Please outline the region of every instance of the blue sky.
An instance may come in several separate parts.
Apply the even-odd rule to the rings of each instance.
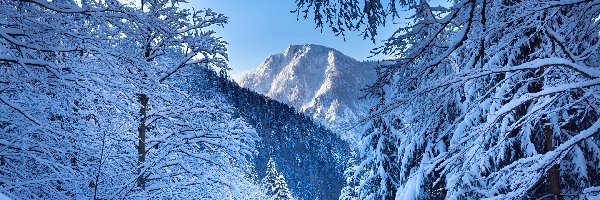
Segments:
[[[369,51],[373,48],[381,45],[380,40],[385,39],[395,31],[389,28],[380,29],[380,36],[375,39],[379,40],[374,44],[369,40],[362,40],[359,32],[350,32],[346,34],[346,42],[340,37],[335,36],[328,28],[323,29],[323,34],[319,29],[315,29],[315,25],[312,19],[296,21],[296,13],[290,13],[295,7],[295,0],[190,0],[190,6],[197,9],[204,8],[210,8],[229,17],[229,23],[223,28],[216,28],[217,34],[229,43],[228,48],[230,65],[232,69],[229,73],[232,77],[237,77],[249,70],[254,68],[270,55],[284,51],[289,45],[298,44],[318,44],[334,48],[358,60],[364,60],[371,55]],[[377,60],[385,56],[378,56]]]

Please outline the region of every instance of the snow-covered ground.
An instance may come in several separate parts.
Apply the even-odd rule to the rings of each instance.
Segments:
[[[0,194],[0,200],[12,200],[10,198],[5,195],[1,193]]]

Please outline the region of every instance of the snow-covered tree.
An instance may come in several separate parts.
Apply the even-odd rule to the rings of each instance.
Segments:
[[[138,187],[145,189],[148,173],[144,172],[149,149],[152,144],[148,144],[147,139],[152,137],[163,138],[174,134],[168,132],[181,130],[159,126],[161,122],[176,125],[190,126],[185,123],[177,122],[181,111],[192,111],[199,105],[185,99],[177,98],[168,94],[177,94],[176,89],[166,81],[180,70],[193,64],[212,64],[218,67],[226,68],[224,42],[214,36],[212,31],[204,31],[206,27],[225,24],[226,19],[223,15],[214,13],[210,10],[204,10],[193,12],[179,8],[178,4],[183,1],[175,0],[171,1],[142,1],[140,9],[132,9],[127,13],[135,17],[126,21],[111,21],[128,39],[121,44],[123,54],[128,55],[118,64],[126,66],[127,70],[123,76],[128,76],[134,85],[131,96],[135,96],[139,108],[138,117],[138,137],[136,147],[138,152],[137,165],[138,176],[137,183]],[[149,126],[155,126],[155,132],[148,131]]]
[[[277,184],[275,189],[275,193],[272,197],[272,199],[281,200],[285,200],[294,199],[289,189],[286,181],[285,178],[282,173],[279,173],[279,174],[276,180]]]
[[[58,1],[32,0],[28,1],[4,1],[0,3],[0,128],[0,191],[18,199],[81,199],[146,198],[209,198],[228,199],[245,194],[240,188],[249,182],[243,177],[245,166],[254,153],[254,143],[257,139],[256,132],[242,120],[233,115],[234,109],[218,96],[200,98],[201,92],[189,90],[179,72],[188,67],[204,67],[208,65],[226,68],[224,42],[205,29],[209,26],[224,24],[225,17],[208,10],[194,12],[178,8],[179,1],[145,1],[143,8],[126,6],[117,1]]]
[[[282,200],[293,199],[292,195],[285,180],[283,174],[277,171],[275,163],[271,157],[267,165],[267,169],[266,174],[262,181],[263,186],[265,195],[268,199],[277,200]]]
[[[358,199],[393,199],[397,185],[397,179],[398,175],[397,170],[398,157],[395,150],[395,142],[394,135],[391,134],[390,129],[387,125],[378,125],[383,122],[381,119],[372,121],[376,124],[371,125],[369,129],[364,130],[362,144],[365,149],[361,149],[360,156],[363,158],[369,158],[361,163],[354,173],[363,175],[359,178],[361,182],[357,187],[358,193]],[[349,177],[352,179],[356,179],[358,177]]]
[[[397,159],[397,166],[390,168],[369,164],[387,155],[367,142],[363,142],[364,153],[355,178],[360,185],[359,195],[367,196],[390,190],[387,184],[372,185],[372,173],[396,175],[397,199],[460,198],[539,198],[545,196],[560,199],[566,194],[584,197],[591,187],[598,185],[600,143],[597,138],[600,126],[598,93],[600,81],[599,52],[599,6],[594,1],[509,1],[475,0],[454,1],[448,6],[426,1],[391,1],[385,5],[378,0],[364,1],[326,1],[298,0],[299,12],[313,13],[318,26],[323,27],[323,19],[336,31],[362,29],[367,37],[372,37],[389,16],[398,17],[400,7],[408,9],[409,19],[376,51],[397,57],[394,64],[380,67],[378,81],[367,90],[376,98],[381,99],[380,104],[374,107],[364,140],[368,142],[377,131],[388,130]]]
[[[91,61],[90,52],[101,53],[108,50],[99,49],[97,45],[103,45],[102,41],[93,39],[98,32],[91,29],[102,26],[103,16],[94,16],[90,13],[112,10],[112,5],[96,5],[92,8],[86,9],[75,7],[71,10],[66,9],[73,2],[63,1],[56,1],[52,3],[44,1],[3,1],[0,5],[1,18],[0,23],[0,120],[0,136],[2,141],[0,186],[7,194],[22,199],[46,198],[53,199],[83,198],[92,194],[88,183],[93,182],[91,163],[99,163],[93,161],[100,149],[92,149],[92,143],[82,143],[93,137],[98,139],[101,134],[113,134],[115,129],[107,118],[102,118],[98,115],[111,113],[114,120],[122,119],[120,113],[127,110],[116,111],[112,105],[119,105],[118,94],[103,93],[108,84],[90,88],[93,71],[98,66]],[[115,36],[107,30],[103,35],[108,37]],[[74,14],[68,12],[81,12]],[[97,104],[111,105],[102,106]]]
[[[354,174],[355,174],[358,167],[356,165],[356,153],[352,151],[352,156],[349,161],[349,167],[344,171],[344,175],[346,178],[346,185],[343,189],[342,187],[341,193],[339,197],[340,200],[358,200],[358,188],[356,183],[354,179]]]

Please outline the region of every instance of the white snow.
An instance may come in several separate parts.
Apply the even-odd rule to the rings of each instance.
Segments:
[[[254,70],[242,76],[238,83],[243,87],[250,89],[279,101],[287,104],[308,115],[344,136],[346,130],[367,114],[370,103],[359,98],[365,94],[359,90],[374,81],[376,75],[374,66],[377,64],[373,62],[361,62],[349,57],[334,49],[318,45],[306,44],[308,45],[293,45],[287,48],[284,52],[270,56]]]
[[[5,195],[1,193],[0,194],[0,200],[12,200],[10,198]]]

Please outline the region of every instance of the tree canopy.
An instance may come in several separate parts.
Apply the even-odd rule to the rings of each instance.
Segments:
[[[436,6],[434,1],[389,1],[385,4],[378,0],[359,1],[345,0],[317,1],[297,0],[297,13],[302,13],[306,19],[311,13],[318,27],[328,26],[341,34],[348,30],[361,30],[366,38],[375,36],[377,28],[385,24],[386,17],[398,17],[399,9],[411,14],[376,52],[394,56],[393,64],[379,67],[378,81],[367,89],[380,103],[373,108],[363,135],[363,146],[359,148],[361,161],[352,177],[357,183],[357,194],[360,199],[394,198],[398,199],[429,198],[514,198],[551,196],[561,198],[566,195],[585,197],[598,185],[598,147],[599,111],[598,92],[599,76],[599,7],[595,1],[512,1],[472,0],[452,1],[449,6]]]
[[[252,182],[244,176],[248,162],[255,153],[256,131],[242,119],[234,115],[235,109],[219,96],[211,96],[189,89],[184,69],[210,66],[214,68],[227,69],[225,44],[210,28],[225,25],[227,18],[209,9],[195,11],[178,7],[184,1],[145,1],[138,7],[122,4],[118,1],[29,0],[25,1],[1,1],[0,7],[0,119],[0,191],[17,199],[101,199],[124,198],[232,198],[246,192],[241,186],[251,186]]]

